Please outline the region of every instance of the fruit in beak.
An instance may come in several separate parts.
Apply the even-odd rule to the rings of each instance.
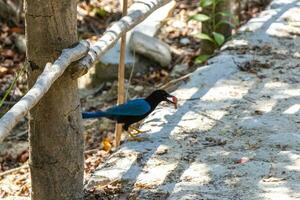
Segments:
[[[177,103],[178,101],[176,97],[171,95],[167,98],[167,102],[170,103],[172,103],[173,104],[175,109],[177,109]]]

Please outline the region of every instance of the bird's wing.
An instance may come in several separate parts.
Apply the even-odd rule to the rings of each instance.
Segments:
[[[113,107],[106,110],[106,113],[110,115],[114,115],[131,116],[138,116],[143,115],[150,111],[151,109],[151,108],[148,102],[143,99],[135,99],[129,101],[124,104],[123,104],[116,106]]]

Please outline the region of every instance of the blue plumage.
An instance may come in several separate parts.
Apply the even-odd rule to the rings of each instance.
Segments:
[[[143,99],[135,99],[129,101],[124,104],[118,105],[119,106],[114,106],[110,108],[105,111],[87,112],[83,112],[82,115],[83,118],[96,118],[105,117],[112,118],[116,118],[119,116],[139,116],[144,115],[150,111],[152,109],[151,108],[148,102]]]
[[[91,118],[95,118],[106,117],[107,115],[108,114],[102,111],[97,111],[95,112],[83,112],[82,114],[82,118],[84,119]]]
[[[112,107],[107,110],[106,111],[107,114],[112,115],[133,116],[138,116],[143,115],[147,113],[151,110],[151,108],[149,104],[146,100],[142,99],[135,99],[129,101],[124,104]]]
[[[131,100],[123,104],[111,107],[105,111],[85,112],[82,113],[82,117],[85,118],[99,118],[103,117],[111,119],[123,124],[123,127],[126,131],[130,125],[139,121],[143,119],[151,113],[161,101],[166,101],[175,105],[177,102],[176,97],[173,96],[168,94],[168,93],[163,90],[156,90],[147,97],[144,99],[137,99]],[[168,100],[168,98],[172,98],[174,100]]]

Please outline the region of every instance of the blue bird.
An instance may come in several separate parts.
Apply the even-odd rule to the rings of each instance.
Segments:
[[[99,118],[104,117],[115,121],[119,123],[123,124],[123,128],[128,132],[130,136],[134,137],[129,130],[131,128],[139,133],[143,132],[131,126],[133,124],[143,119],[149,115],[157,106],[160,102],[165,101],[174,104],[175,108],[177,108],[177,98],[169,94],[163,90],[157,90],[153,92],[148,96],[149,97],[130,100],[123,104],[111,107],[105,111],[85,112],[82,113],[82,116],[84,119],[89,118]]]

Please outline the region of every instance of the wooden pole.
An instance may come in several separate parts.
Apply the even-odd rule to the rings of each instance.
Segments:
[[[125,95],[125,86],[124,88],[125,83],[124,79],[125,73],[125,57],[126,37],[126,33],[124,33],[121,38],[120,53],[119,65],[118,70],[118,104],[120,104],[124,103]],[[120,144],[121,137],[122,131],[122,124],[116,124],[115,131],[115,144],[117,148]],[[127,14],[128,0],[123,0],[122,16],[126,16]]]

